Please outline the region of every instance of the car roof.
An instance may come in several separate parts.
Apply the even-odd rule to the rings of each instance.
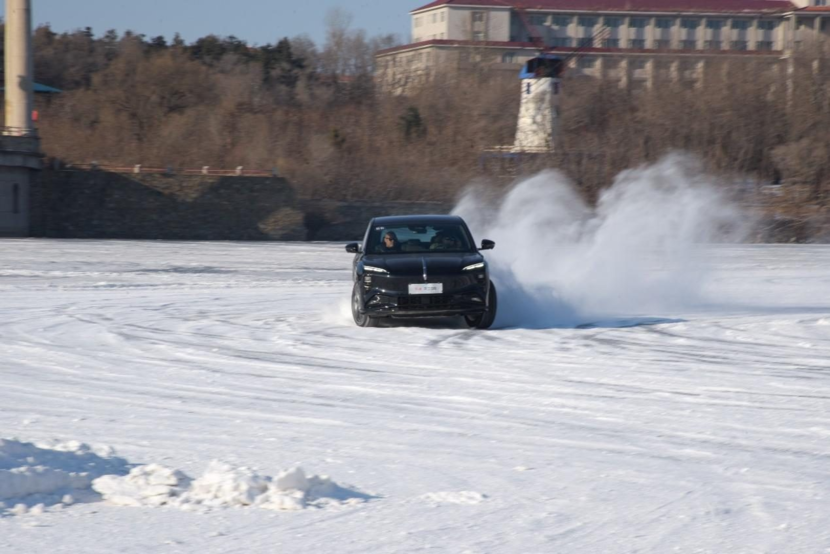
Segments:
[[[453,224],[463,224],[462,217],[451,215],[403,215],[401,216],[387,216],[374,218],[371,225],[395,226],[400,225],[404,226],[409,225],[430,225]]]

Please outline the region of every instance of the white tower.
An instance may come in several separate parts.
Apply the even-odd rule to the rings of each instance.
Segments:
[[[513,152],[523,152],[540,153],[554,151],[559,131],[559,109],[562,86],[561,74],[564,68],[564,62],[561,57],[553,55],[542,55],[529,61],[524,67],[520,75],[522,86],[521,104],[516,137]]]

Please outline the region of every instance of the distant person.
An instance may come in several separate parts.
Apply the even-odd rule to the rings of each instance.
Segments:
[[[401,251],[401,246],[396,234],[392,231],[390,231],[385,233],[381,247],[381,252],[386,253],[393,253]]]

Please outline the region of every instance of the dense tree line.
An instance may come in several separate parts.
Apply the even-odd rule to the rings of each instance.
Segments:
[[[461,71],[436,72],[428,84],[397,95],[380,89],[374,78],[374,52],[397,44],[394,37],[371,37],[352,29],[345,13],[328,14],[328,34],[322,46],[303,36],[257,47],[235,37],[206,36],[193,42],[109,31],[98,37],[91,29],[58,34],[45,25],[34,31],[37,81],[65,90],[41,106],[40,130],[46,155],[66,161],[165,167],[222,167],[277,168],[306,196],[352,199],[369,198],[451,199],[473,179],[552,165],[563,167],[591,196],[623,169],[657,159],[671,149],[695,152],[718,172],[752,175],[765,182],[798,182],[810,186],[809,202],[825,201],[830,182],[830,69],[826,45],[812,45],[777,72],[764,60],[735,62],[722,71],[710,71],[703,87],[696,88],[665,81],[650,90],[632,91],[608,82],[573,78],[566,81],[563,115],[562,154],[534,160],[518,168],[479,163],[486,148],[513,143],[519,98],[517,75],[473,63]]]

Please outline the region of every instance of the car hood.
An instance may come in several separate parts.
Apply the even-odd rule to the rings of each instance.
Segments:
[[[392,275],[422,275],[426,263],[427,274],[442,275],[460,273],[465,266],[485,261],[480,253],[442,253],[424,252],[418,253],[375,255],[368,255],[364,257],[363,264],[386,269]]]

